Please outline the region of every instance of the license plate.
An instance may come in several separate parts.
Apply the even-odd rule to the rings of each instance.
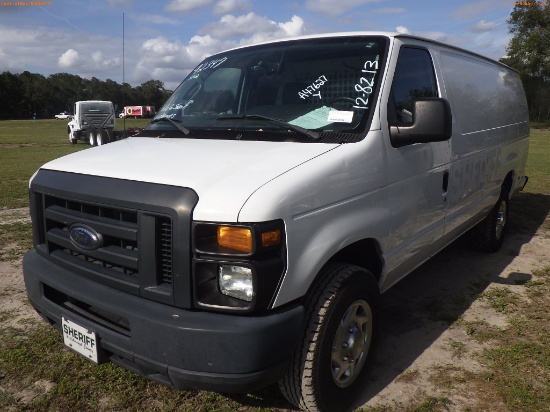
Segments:
[[[62,318],[62,326],[63,340],[65,345],[93,362],[97,364],[98,362],[98,354],[96,333],[85,328],[63,317]]]

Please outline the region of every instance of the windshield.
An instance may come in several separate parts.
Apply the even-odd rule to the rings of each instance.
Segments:
[[[298,133],[300,128],[315,131],[312,135],[320,137],[320,141],[351,140],[361,140],[370,119],[373,102],[376,94],[388,41],[382,37],[354,36],[290,41],[245,48],[222,53],[207,59],[196,67],[182,83],[156,115],[145,130],[166,131],[175,129],[174,121],[185,127],[190,132],[180,137],[199,138],[242,138],[256,140],[277,140],[276,133],[284,132],[287,140],[290,133],[296,141],[308,140],[307,133]]]

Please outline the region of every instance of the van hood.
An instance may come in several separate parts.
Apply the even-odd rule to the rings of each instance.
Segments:
[[[41,168],[59,171],[191,188],[198,194],[199,201],[193,213],[194,220],[232,222],[238,221],[239,212],[246,201],[257,189],[271,180],[293,168],[338,146],[334,144],[280,142],[177,139],[166,139],[133,137],[103,146],[78,152],[47,163]]]

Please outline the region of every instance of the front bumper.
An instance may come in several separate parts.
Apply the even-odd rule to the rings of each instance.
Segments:
[[[23,270],[29,301],[41,316],[57,329],[61,330],[61,316],[65,317],[97,333],[100,357],[104,362],[108,360],[159,383],[179,389],[193,388],[223,392],[251,392],[277,381],[285,371],[296,346],[303,320],[303,307],[299,305],[288,306],[263,316],[245,317],[184,310],[118,291],[83,277],[78,276],[50,262],[31,250],[24,257]],[[97,308],[102,313],[108,314],[107,319],[123,319],[127,329],[121,330],[108,322],[97,321]],[[95,308],[94,314],[86,314],[86,307]]]

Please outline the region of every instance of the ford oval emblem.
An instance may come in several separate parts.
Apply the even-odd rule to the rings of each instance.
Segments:
[[[69,235],[72,242],[75,246],[83,250],[92,251],[97,249],[103,245],[103,237],[92,228],[86,225],[82,224],[72,224],[69,229]]]

